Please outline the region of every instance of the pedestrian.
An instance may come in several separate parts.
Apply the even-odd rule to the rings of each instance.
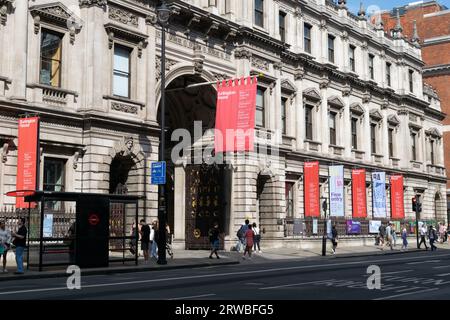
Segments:
[[[434,243],[437,239],[437,233],[435,228],[431,225],[429,227],[428,236],[430,243],[431,251],[433,251],[437,249],[437,248],[434,244]]]
[[[2,272],[7,274],[8,270],[6,269],[7,257],[7,253],[10,248],[12,238],[11,234],[11,230],[7,229],[4,221],[0,221],[0,258],[3,257],[3,265]]]
[[[441,243],[445,242],[444,241],[445,228],[444,223],[439,223],[439,242]]]
[[[392,226],[389,222],[386,228],[386,246],[389,246],[391,250],[393,250],[392,243]]]
[[[254,251],[256,252],[258,247],[258,252],[261,253],[262,253],[261,249],[260,248],[260,238],[261,240],[260,230],[256,223],[253,223],[252,225],[252,229],[254,233]]]
[[[166,225],[166,248],[167,252],[171,258],[172,260],[174,255],[173,256],[172,243],[172,236],[170,227],[167,222]]]
[[[401,250],[402,249],[407,250],[408,243],[407,238],[407,229],[405,224],[404,226],[401,233],[402,242],[403,242]]]
[[[448,226],[445,226],[444,231],[444,242],[447,242],[448,240]]]
[[[133,222],[130,232],[130,237],[132,237],[132,238],[129,243],[130,245],[130,246],[129,250],[132,255],[135,255],[137,250],[136,245],[137,243],[136,238],[138,238],[136,233],[140,231],[137,230],[136,224],[137,223]]]
[[[17,270],[14,274],[22,274],[24,273],[23,262],[23,256],[26,245],[27,229],[25,226],[25,218],[20,218],[18,224],[18,231],[16,232],[11,232],[12,237],[14,237],[13,245],[16,247],[16,258]]]
[[[421,249],[422,242],[425,246],[425,249],[428,250],[428,247],[426,243],[426,238],[427,230],[425,224],[422,224],[422,225],[419,230],[420,234],[420,240],[418,248]]]
[[[383,249],[384,251],[384,245],[385,241],[384,241],[386,233],[386,229],[383,223],[382,222],[379,228],[379,245],[382,251]]]
[[[336,249],[338,244],[338,234],[336,226],[336,224],[333,224],[331,232],[331,239],[333,247],[332,248],[332,254],[334,254],[336,253]]]
[[[76,254],[75,250],[76,234],[76,223],[74,220],[70,226],[67,233],[65,242],[68,246],[69,250],[69,260],[71,264],[76,264]]]
[[[158,245],[157,243],[159,238],[158,221],[156,220],[154,220],[152,224],[151,235],[150,234],[151,248],[151,258],[159,259],[158,258]]]
[[[390,225],[392,226],[391,232],[391,236],[393,243],[393,247],[397,246],[396,245],[397,236],[396,233],[397,230],[396,229],[395,224]]]
[[[254,235],[251,224],[248,224],[247,227],[248,227],[245,233],[245,237],[244,239],[246,244],[243,256],[243,258],[244,260],[247,252],[250,260],[251,258],[252,250],[254,243]]]
[[[143,251],[144,259],[144,264],[148,263],[149,257],[149,252],[150,246],[149,248],[150,242],[150,228],[148,224],[146,223],[144,219],[141,219],[140,222],[141,227],[140,231],[141,237],[141,250]]]
[[[237,232],[238,241],[236,247],[237,252],[240,252],[241,247],[245,250],[246,245],[245,240],[245,235],[247,230],[248,230],[249,225],[249,221],[250,220],[246,219],[244,224],[242,225],[241,226]]]
[[[210,259],[213,259],[213,254],[215,254],[217,259],[221,259],[220,258],[218,254],[219,246],[220,245],[219,238],[220,231],[219,230],[219,226],[217,222],[215,222],[213,227],[209,230],[209,239],[211,246],[211,252],[209,256]]]

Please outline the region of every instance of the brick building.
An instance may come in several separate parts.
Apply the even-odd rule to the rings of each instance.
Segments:
[[[431,100],[435,90],[441,102],[442,112],[447,114],[446,118],[443,120],[445,157],[445,165],[448,179],[450,176],[450,9],[440,4],[436,1],[430,1],[428,2],[415,2],[402,7],[396,8],[388,12],[382,12],[381,17],[385,31],[392,37],[404,37],[419,45],[422,51],[422,58],[425,63],[423,70],[423,77],[425,85],[430,94],[429,96]],[[447,179],[447,196],[448,214],[450,214],[450,180]],[[372,17],[374,21],[378,17]]]

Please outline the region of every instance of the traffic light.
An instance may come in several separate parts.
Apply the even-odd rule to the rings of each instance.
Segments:
[[[419,201],[417,204],[417,209],[419,213],[422,211],[422,205]]]
[[[416,212],[417,206],[417,201],[416,197],[413,197],[412,200],[412,211]]]

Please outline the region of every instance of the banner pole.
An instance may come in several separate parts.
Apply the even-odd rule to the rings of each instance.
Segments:
[[[217,84],[218,82],[222,82],[224,81],[228,83],[229,81],[233,81],[236,79],[241,79],[241,77],[235,77],[237,78],[233,78],[227,79],[214,81],[204,82],[193,84],[189,85],[185,87],[174,88],[170,89],[166,89],[166,92],[178,91],[192,88],[204,86],[209,85]],[[260,75],[250,76],[248,76],[252,78],[254,77],[259,78],[257,77],[262,77],[262,74],[258,74]]]

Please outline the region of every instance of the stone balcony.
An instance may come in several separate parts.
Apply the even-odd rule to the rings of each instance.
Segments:
[[[295,139],[294,137],[287,136],[283,135],[282,139],[282,143],[283,147],[287,148],[291,150],[292,150],[294,145]]]
[[[390,166],[395,167],[399,167],[400,161],[400,159],[395,157],[390,157]]]
[[[127,98],[115,96],[105,95],[103,98],[104,107],[106,103],[106,108],[111,115],[116,115],[121,117],[125,116],[132,117],[139,117],[143,118],[145,115],[142,113],[145,112],[145,103],[144,103]]]
[[[306,139],[304,140],[305,144],[305,149],[309,151],[317,152],[321,152],[321,142],[319,142],[311,140]]]
[[[343,156],[344,154],[345,149],[344,147],[330,144],[329,147],[329,153],[335,155],[339,156]]]
[[[379,164],[381,164],[383,161],[383,155],[372,153],[371,157],[372,161],[373,162]]]
[[[361,150],[353,149],[352,150],[352,155],[354,159],[363,160],[364,158],[364,156],[365,152]]]
[[[445,167],[438,165],[430,164],[428,164],[426,165],[427,173],[439,175],[445,175]]]
[[[411,169],[415,170],[416,171],[422,171],[423,167],[423,163],[418,161],[412,160],[410,160],[410,165]]]
[[[56,87],[40,84],[27,84],[27,99],[31,102],[42,104],[46,106],[54,107],[58,107],[64,109],[71,109],[75,110],[77,105],[77,100],[78,94],[77,92]]]

